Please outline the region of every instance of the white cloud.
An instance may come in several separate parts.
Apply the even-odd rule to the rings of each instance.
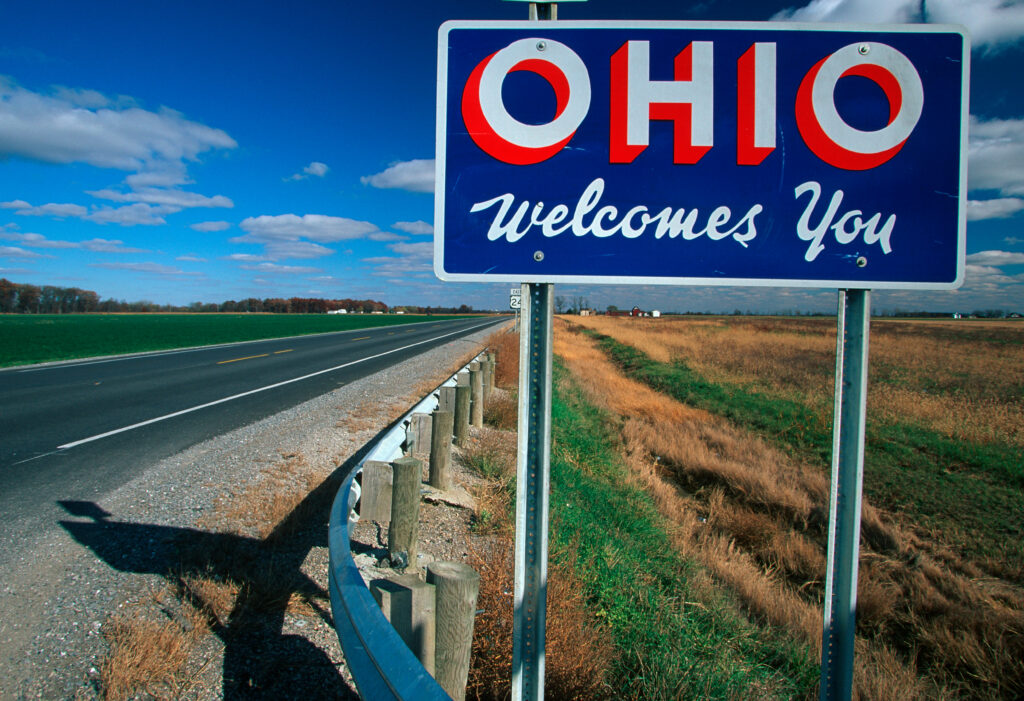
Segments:
[[[191,228],[197,231],[204,232],[216,232],[225,230],[231,227],[231,223],[224,221],[208,221],[206,222],[201,222],[191,225]]]
[[[117,253],[142,253],[149,252],[145,249],[133,248],[124,246],[122,241],[118,240],[109,240],[96,238],[80,242],[77,246],[83,249],[94,252]]]
[[[90,264],[91,267],[113,270],[123,270],[165,276],[200,275],[200,273],[185,271],[179,268],[151,262],[144,262],[140,263],[98,263]]]
[[[125,177],[124,183],[132,188],[161,187],[173,187],[191,182],[187,174],[185,163],[180,162],[164,163],[143,172],[131,174]]]
[[[987,200],[968,200],[967,220],[972,221],[991,219],[1007,218],[1024,208],[1024,199],[1016,198],[998,198]]]
[[[225,260],[229,260],[243,262],[261,262],[270,260],[268,256],[242,253],[236,253],[224,257]]]
[[[157,206],[139,203],[116,208],[102,207],[94,210],[83,218],[92,221],[103,224],[114,223],[124,226],[133,226],[138,225],[149,226],[167,224],[162,215],[178,212],[179,208],[167,206]]]
[[[939,23],[955,23],[965,25],[970,32],[973,45],[996,45],[1015,42],[1024,35],[1024,5],[1017,1],[997,0],[929,0],[925,5],[929,21]]]
[[[196,193],[173,189],[167,189],[147,187],[128,192],[124,192],[107,189],[86,192],[96,198],[117,202],[142,203],[171,206],[181,209],[197,207],[216,207],[231,208],[235,205],[232,200],[222,195],[209,197]]]
[[[809,4],[798,8],[790,8],[776,13],[772,19],[794,21],[866,23],[915,23],[926,22],[964,25],[969,30],[973,46],[995,47],[1016,41],[1024,35],[1024,4],[1001,0],[813,0]]]
[[[1010,245],[1016,245],[1024,242],[1024,240],[1014,236],[1010,236],[1003,239],[1004,242]]]
[[[175,258],[176,261],[187,262],[207,262],[207,259],[199,257],[188,255],[180,256]]]
[[[26,233],[0,232],[0,239],[15,241],[22,245],[34,248],[59,249],[80,249],[94,252],[117,253],[138,253],[149,252],[144,249],[125,247],[122,240],[111,240],[96,238],[77,242],[49,239],[37,233]]]
[[[199,154],[212,149],[234,149],[238,144],[225,132],[187,119],[181,114],[166,107],[154,112],[134,107],[121,109],[100,104],[103,96],[93,91],[62,88],[52,95],[37,94],[3,79],[0,83],[0,154],[57,164],[84,163],[100,167],[139,172],[165,170],[168,164],[180,166],[185,160],[196,160]]]
[[[232,239],[233,242],[264,243],[272,241],[307,239],[321,243],[328,243],[344,240],[361,238],[372,232],[378,231],[377,227],[369,222],[324,215],[309,214],[301,216],[293,214],[275,215],[265,215],[246,218],[239,225],[244,231],[248,232],[248,236]]]
[[[300,266],[293,266],[279,265],[274,263],[266,262],[255,266],[245,265],[240,266],[242,269],[275,274],[289,274],[314,273],[323,272],[319,268]]]
[[[37,206],[33,206],[22,200],[0,203],[0,208],[9,209],[16,209],[15,214],[22,216],[48,216],[57,218],[76,217],[83,217],[87,215],[88,209],[81,205],[66,203],[50,203]]]
[[[970,190],[984,189],[997,190],[1006,195],[1024,195],[1024,119],[1015,119],[983,121],[972,115],[970,123],[969,161],[968,165],[969,185]]]
[[[407,237],[389,232],[380,231],[368,235],[367,238],[372,241],[381,242],[385,242],[408,241]]]
[[[56,249],[77,248],[78,244],[68,241],[50,240],[42,235],[35,233],[21,233],[6,231],[0,231],[0,240],[4,240],[13,241],[25,246],[36,248],[49,248]]]
[[[13,258],[36,258],[45,257],[42,255],[33,251],[29,251],[19,247],[11,246],[0,246],[0,257]]]
[[[395,243],[387,247],[399,254],[414,257],[427,259],[432,258],[433,252],[433,243],[429,242],[423,242],[419,243]]]
[[[1002,271],[997,267],[968,264],[965,267],[965,273],[973,277],[990,276],[997,275],[1002,276]]]
[[[375,266],[371,275],[386,277],[395,279],[412,277],[417,278],[432,278],[432,268],[433,244],[429,242],[421,243],[399,243],[389,244],[388,248],[399,256],[382,256],[366,258],[362,261]]]
[[[163,215],[179,212],[182,208],[171,205],[152,205],[144,203],[136,203],[121,207],[95,206],[91,209],[75,204],[48,203],[44,205],[34,206],[22,200],[0,203],[0,208],[15,209],[15,214],[25,216],[48,216],[60,219],[74,217],[102,224],[115,223],[125,226],[166,224]]]
[[[90,109],[94,109],[108,107],[112,104],[111,100],[98,91],[86,89],[75,89],[62,86],[55,86],[53,96],[55,99],[66,102],[76,107],[82,107]]]
[[[334,254],[334,250],[322,245],[306,241],[284,241],[280,242],[270,242],[265,245],[266,256],[271,260],[290,259],[307,259],[323,257]]]
[[[1010,252],[995,250],[988,250],[966,255],[966,262],[976,266],[995,266],[1024,264],[1024,253],[1018,252]]]
[[[421,220],[413,222],[396,222],[393,227],[404,232],[415,235],[431,235],[435,232],[433,225]]]
[[[315,161],[304,167],[302,173],[296,173],[284,179],[286,181],[297,181],[307,179],[309,176],[324,177],[329,170],[328,166],[321,162]]]
[[[413,160],[395,163],[382,172],[361,178],[361,183],[378,188],[391,189],[401,189],[416,192],[430,193],[434,191],[434,175],[435,161],[431,159],[417,159]]]
[[[817,22],[883,23],[898,23],[915,21],[920,15],[919,8],[920,0],[813,0],[808,5],[798,8],[791,8],[780,11],[773,16],[773,20]]]

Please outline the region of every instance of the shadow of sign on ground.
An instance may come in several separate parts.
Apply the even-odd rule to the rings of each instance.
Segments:
[[[58,501],[71,516],[89,520],[60,520],[60,525],[76,540],[117,571],[164,576],[172,590],[198,610],[211,611],[210,603],[191,583],[200,578],[237,585],[237,595],[228,613],[210,617],[210,630],[224,645],[222,690],[224,698],[291,698],[333,696],[339,698],[357,698],[327,653],[304,637],[283,632],[288,605],[298,600],[333,629],[327,592],[300,570],[312,547],[326,547],[328,506],[338,487],[337,474],[346,472],[344,466],[307,496],[265,539],[194,529],[119,521],[92,501]]]

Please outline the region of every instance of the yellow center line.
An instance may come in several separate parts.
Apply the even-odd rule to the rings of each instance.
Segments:
[[[352,339],[350,340],[356,341],[361,340],[365,340],[371,338],[368,336],[366,337],[361,337]]]
[[[224,361],[220,361],[216,364],[225,364],[230,363],[252,359],[264,357],[269,357],[269,352],[264,354],[256,355],[239,358]]]
[[[285,349],[287,350],[283,350],[275,351],[274,354],[281,354],[286,353],[293,352],[293,349]]]

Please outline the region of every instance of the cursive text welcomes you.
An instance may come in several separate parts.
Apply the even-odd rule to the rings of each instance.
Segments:
[[[487,233],[488,241],[504,239],[513,244],[537,228],[544,237],[555,237],[568,233],[578,237],[591,235],[602,239],[618,235],[628,239],[640,238],[649,232],[656,238],[695,240],[704,236],[713,241],[731,240],[746,248],[757,235],[756,218],[765,208],[756,203],[737,219],[729,206],[717,206],[703,219],[697,208],[665,207],[656,212],[644,205],[636,205],[624,211],[612,205],[600,206],[606,183],[597,177],[585,189],[573,207],[560,203],[550,207],[543,202],[516,201],[515,195],[508,193],[472,205],[469,211],[474,213],[496,208]],[[824,238],[831,231],[836,242],[845,246],[863,235],[865,244],[879,244],[886,255],[891,252],[891,239],[897,215],[890,215],[879,232],[880,213],[864,221],[861,210],[849,210],[836,219],[843,196],[841,189],[834,193],[824,213],[815,213],[822,188],[817,182],[806,182],[794,189],[796,199],[808,191],[812,195],[796,225],[795,232],[800,239],[810,242],[804,257],[807,262],[813,262],[825,247]]]

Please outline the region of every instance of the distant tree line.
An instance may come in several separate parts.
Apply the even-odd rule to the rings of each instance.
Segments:
[[[0,313],[35,313],[48,314],[98,312],[102,303],[95,292],[78,288],[65,288],[53,286],[39,286],[14,283],[0,277]]]
[[[43,314],[64,314],[98,312],[116,313],[135,312],[203,312],[323,313],[343,309],[351,313],[387,312],[390,307],[382,302],[371,300],[303,298],[248,298],[240,301],[230,300],[218,304],[195,302],[186,307],[157,304],[147,300],[131,302],[109,299],[101,300],[97,292],[71,287],[41,286],[15,283],[0,277],[0,313]]]
[[[426,315],[439,314],[463,314],[474,313],[474,307],[464,304],[457,307],[429,306],[421,306],[409,305],[397,306],[392,308],[392,312],[402,312],[412,314],[422,314]]]
[[[326,313],[331,311],[344,310],[351,313],[387,312],[390,307],[380,301],[368,300],[306,298],[294,297],[290,298],[247,298],[239,301],[229,300],[219,304],[194,302],[182,311],[205,313],[211,312],[294,313]]]

